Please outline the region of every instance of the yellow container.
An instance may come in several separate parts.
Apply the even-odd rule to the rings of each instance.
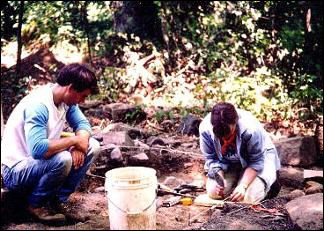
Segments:
[[[184,199],[183,197],[180,201],[180,203],[182,203],[184,205],[188,206],[192,204],[193,202],[192,198],[186,197]]]

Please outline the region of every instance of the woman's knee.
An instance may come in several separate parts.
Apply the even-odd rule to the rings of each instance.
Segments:
[[[258,177],[254,179],[254,180],[249,186],[246,191],[246,193],[244,198],[244,202],[255,204],[253,203],[258,203],[263,200],[266,196],[266,191],[265,187],[266,187],[265,183],[259,178]]]

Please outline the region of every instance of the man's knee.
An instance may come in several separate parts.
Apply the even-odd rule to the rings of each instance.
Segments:
[[[63,151],[55,155],[55,160],[58,165],[59,169],[61,169],[62,173],[67,176],[69,173],[71,169],[72,165],[72,157],[69,151]]]
[[[92,154],[94,158],[100,153],[100,143],[95,139],[91,137],[90,136],[89,143],[88,155],[91,154]]]

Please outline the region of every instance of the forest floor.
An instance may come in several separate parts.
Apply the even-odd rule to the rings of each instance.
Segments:
[[[200,206],[194,204],[187,206],[180,204],[173,205],[172,207],[159,207],[156,211],[156,229],[161,230],[181,230],[210,229],[215,230],[234,229],[249,230],[253,229],[268,230],[293,230],[294,226],[290,221],[284,206],[285,202],[280,196],[288,193],[294,189],[283,187],[277,198],[268,200],[262,203],[265,208],[278,210],[276,214],[255,210],[248,206],[237,204],[227,204],[222,208],[217,208],[210,210],[210,207]],[[70,196],[70,204],[80,213],[89,216],[88,220],[84,222],[79,222],[71,221],[60,224],[43,224],[30,217],[26,211],[20,207],[16,207],[11,215],[2,216],[1,227],[2,230],[96,230],[110,230],[107,194],[103,191],[97,193],[94,189],[104,185],[104,180],[98,179],[91,177],[87,177],[79,190]],[[179,172],[172,172],[172,176],[190,183],[193,179],[190,175],[197,175],[197,170],[201,171],[200,165],[198,170],[195,164],[189,169],[185,169]],[[158,202],[165,199],[169,197],[169,195],[158,197]],[[168,175],[160,176],[158,181],[163,182]]]

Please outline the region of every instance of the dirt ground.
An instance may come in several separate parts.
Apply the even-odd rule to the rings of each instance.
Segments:
[[[156,229],[161,230],[195,230],[199,229],[218,230],[240,229],[246,230],[250,229],[271,230],[293,230],[294,228],[288,217],[283,205],[286,201],[280,198],[276,198],[262,203],[265,208],[276,208],[279,215],[270,214],[262,211],[257,212],[246,206],[235,204],[227,204],[222,208],[216,208],[212,210],[208,207],[193,205],[187,206],[180,204],[175,205],[171,207],[158,207],[156,211]],[[87,176],[78,191],[71,195],[69,204],[73,205],[74,209],[89,216],[88,220],[84,222],[76,222],[70,221],[63,224],[42,224],[30,217],[21,205],[12,209],[12,215],[7,214],[1,218],[1,230],[23,230],[27,229],[36,230],[109,230],[108,203],[106,192],[102,188],[104,185],[104,179]],[[201,180],[203,176],[202,171],[202,164],[193,164],[193,165],[180,171],[173,172],[169,174],[159,176],[158,180],[161,184],[168,176],[174,176],[178,179],[184,180],[188,183],[197,180]],[[284,187],[278,196],[287,194],[293,189]],[[157,204],[172,196],[166,195],[158,197]]]

